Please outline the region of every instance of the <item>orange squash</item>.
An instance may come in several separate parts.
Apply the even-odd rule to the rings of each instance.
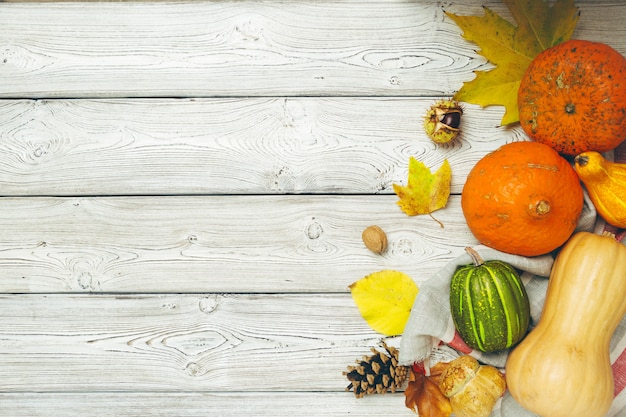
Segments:
[[[526,256],[533,256],[545,254],[559,247],[570,237],[576,226],[583,207],[583,192],[579,180],[570,163],[549,146],[535,142],[524,141],[506,144],[479,160],[468,175],[462,192],[461,205],[468,226],[476,238],[483,244],[504,252]]]
[[[569,40],[544,51],[534,58],[523,76],[518,91],[518,101],[520,124],[531,139],[551,146],[560,153],[573,156],[586,151],[606,152],[615,148],[626,138],[626,59],[618,52],[606,44],[581,40]]]

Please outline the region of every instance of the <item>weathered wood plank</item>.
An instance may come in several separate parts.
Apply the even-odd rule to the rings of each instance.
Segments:
[[[77,3],[38,5],[8,3],[1,6],[0,25],[4,47],[0,76],[4,81],[0,87],[0,97],[180,96],[249,95],[275,95],[450,94],[458,85],[460,72],[468,76],[484,61],[474,59],[471,48],[456,39],[448,45],[454,23],[443,19],[442,10],[436,3],[424,4],[389,1],[383,3],[293,2],[222,1],[218,2],[142,3]],[[435,40],[434,33],[448,34],[443,39]]]
[[[372,396],[357,400],[348,393],[301,393],[297,392],[225,393],[98,393],[0,393],[0,407],[7,416],[16,417],[58,417],[81,416],[116,417],[231,417],[252,416],[291,417],[295,416],[308,417],[337,416],[352,415],[364,417],[406,417],[412,415],[404,405],[404,397],[402,393]]]
[[[0,411],[8,416],[100,416],[379,415],[408,415],[401,393],[358,400],[343,390],[347,382],[341,373],[380,339],[364,322],[347,292],[347,285],[370,272],[386,268],[403,270],[417,279],[425,279],[475,241],[464,223],[457,194],[435,216],[446,225],[443,230],[428,216],[406,217],[396,206],[391,184],[405,182],[408,156],[413,155],[435,169],[446,158],[453,166],[453,193],[460,193],[466,173],[481,156],[505,142],[524,139],[519,129],[497,128],[502,109],[466,108],[463,139],[451,148],[437,148],[422,134],[421,117],[433,98],[452,94],[478,69],[489,67],[442,12],[441,3],[396,0],[250,1],[21,4],[0,2],[0,160],[0,364]],[[626,53],[626,3],[578,1],[583,15],[576,36],[608,43]],[[382,257],[364,249],[359,236],[364,227],[375,222],[389,233],[390,250]],[[444,7],[462,14],[480,14],[483,3],[502,13],[502,2],[473,0]],[[178,97],[182,99],[130,99],[122,97]],[[283,195],[292,193],[349,195]]]
[[[464,222],[459,196],[452,196],[447,207],[433,214],[446,226],[442,228],[428,216],[407,217],[397,206],[397,196],[209,196],[203,197],[69,198],[0,198],[0,272],[0,293],[55,292],[346,292],[348,285],[361,277],[382,269],[401,270],[419,280],[427,279],[450,260],[462,253],[465,246],[477,243]],[[383,256],[372,254],[362,244],[361,231],[371,224],[378,224],[388,233],[389,249]]]
[[[36,3],[0,3],[0,97],[148,97],[331,95],[450,95],[472,76],[474,70],[486,68],[485,60],[475,55],[476,46],[459,38],[460,30],[445,16],[439,2],[408,2],[397,0],[358,2],[330,1],[285,2],[277,1],[241,1],[152,3],[146,2],[97,3],[47,3],[45,7]],[[576,36],[596,40],[607,40],[606,28],[611,28],[610,42],[622,53],[626,52],[626,34],[622,24],[626,14],[626,3],[588,1],[578,4],[584,17]],[[465,14],[481,13],[483,2],[502,12],[502,2],[473,0],[450,6],[447,10]]]
[[[157,391],[245,391],[288,391],[295,392],[329,391],[342,392],[348,383],[342,372],[379,342],[381,336],[368,327],[348,294],[264,295],[137,295],[8,295],[0,295],[0,346],[1,392],[35,391],[40,392]]]
[[[409,156],[414,156],[435,170],[447,158],[453,167],[452,192],[460,193],[467,173],[481,156],[505,143],[526,138],[520,128],[498,128],[503,109],[498,107],[481,109],[476,106],[465,106],[462,138],[451,147],[436,146],[423,131],[423,117],[434,99],[426,98],[247,98],[243,99],[153,100],[0,100],[0,195],[115,195],[192,194],[393,193],[392,183],[406,183]]]

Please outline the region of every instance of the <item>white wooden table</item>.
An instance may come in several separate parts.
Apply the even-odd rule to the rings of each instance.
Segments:
[[[498,127],[503,109],[465,105],[462,139],[452,147],[436,147],[422,131],[422,116],[436,98],[451,96],[477,70],[490,68],[442,11],[480,15],[482,3],[508,17],[501,2],[472,0],[455,3],[410,0],[232,1],[61,3],[0,2],[0,414],[4,416],[409,416],[402,393],[358,399],[343,390],[348,382],[341,373],[381,339],[362,319],[349,294],[348,285],[373,271],[395,268],[423,281],[475,241],[464,223],[458,198],[466,175],[479,157],[507,142],[523,139],[521,129]],[[445,229],[427,216],[408,217],[398,208],[391,184],[405,183],[410,155],[435,169],[448,158],[454,174],[449,206],[435,214]],[[626,2],[578,1],[582,14],[575,37],[606,42],[626,54]],[[391,247],[383,257],[367,251],[360,238],[361,230],[373,223],[387,231]]]

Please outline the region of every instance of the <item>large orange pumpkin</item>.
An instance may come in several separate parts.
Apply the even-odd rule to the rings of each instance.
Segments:
[[[461,205],[468,226],[478,241],[485,245],[504,252],[526,256],[533,256],[545,254],[561,246],[571,235],[574,231],[583,208],[583,191],[578,177],[570,163],[549,146],[536,142],[524,141],[506,144],[480,159],[468,175],[462,193]]]
[[[626,139],[626,60],[622,55],[606,44],[581,40],[570,40],[543,51],[533,60],[527,69],[521,81],[518,92],[518,101],[520,124],[531,139],[551,146],[560,153],[567,155],[575,155],[587,151],[605,152],[613,149]]]

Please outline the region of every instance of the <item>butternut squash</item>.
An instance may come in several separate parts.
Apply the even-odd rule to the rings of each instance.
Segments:
[[[626,247],[610,236],[598,235],[586,232],[578,232],[568,240],[555,260],[551,273],[542,315],[537,325],[510,353],[506,365],[506,382],[512,396],[525,408],[543,417],[604,417],[613,402],[614,381],[609,358],[609,342],[617,326],[626,312]]]

